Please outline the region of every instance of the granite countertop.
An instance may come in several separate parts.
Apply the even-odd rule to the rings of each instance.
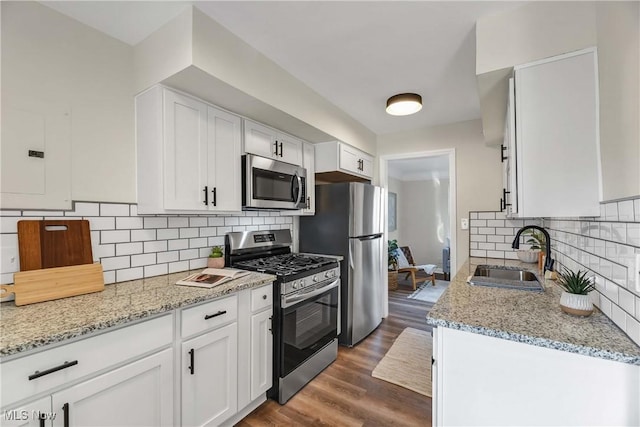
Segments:
[[[540,275],[535,264],[526,264],[518,261],[480,258],[470,258],[459,271],[439,300],[427,314],[427,324],[445,327],[569,352],[637,365],[640,365],[640,348],[609,319],[596,309],[590,317],[577,317],[562,312],[559,305],[561,289],[554,281],[548,280],[544,281],[544,292],[504,289],[471,285],[466,282],[468,277],[473,274],[476,266],[480,264],[520,267]]]
[[[189,305],[210,300],[245,289],[262,286],[275,280],[276,276],[254,272],[248,275],[209,289],[196,287],[174,285],[176,281],[201,270],[189,271],[114,284],[105,286],[105,290],[101,292],[17,307],[13,302],[0,303],[0,357],[5,357],[100,330],[156,315]]]

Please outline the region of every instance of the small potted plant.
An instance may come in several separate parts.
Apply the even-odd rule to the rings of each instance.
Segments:
[[[576,272],[565,269],[559,274],[558,283],[563,289],[560,301],[560,306],[563,311],[570,314],[581,316],[589,316],[593,311],[593,304],[588,293],[595,289],[594,282],[592,278],[587,277],[587,271],[582,272],[580,269]]]
[[[542,232],[534,229],[524,230],[522,234],[529,237],[525,240],[525,244],[529,245],[529,249],[518,249],[516,253],[520,261],[527,263],[532,263],[539,262],[539,254],[544,253],[546,246],[546,240]]]
[[[397,240],[393,239],[388,241],[388,290],[394,290],[398,288],[398,282],[397,261],[398,257],[396,252],[398,249]]]
[[[207,267],[212,268],[224,268],[225,264],[223,249],[221,246],[214,246],[211,251],[211,253],[208,258]]]

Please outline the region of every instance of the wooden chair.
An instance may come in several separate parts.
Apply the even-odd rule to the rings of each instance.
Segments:
[[[398,268],[398,273],[406,273],[404,280],[407,280],[410,275],[412,283],[413,289],[414,291],[417,285],[416,278],[416,272],[421,271],[425,271],[424,269],[415,267],[416,265],[410,250],[409,246],[400,247],[410,265],[410,267]],[[427,280],[431,280],[433,286],[435,286],[435,270],[422,281],[426,282]]]

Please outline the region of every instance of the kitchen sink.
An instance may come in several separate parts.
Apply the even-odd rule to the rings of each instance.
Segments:
[[[537,291],[543,291],[544,289],[534,273],[514,267],[479,265],[470,279],[469,283],[476,286],[484,286],[511,289]]]

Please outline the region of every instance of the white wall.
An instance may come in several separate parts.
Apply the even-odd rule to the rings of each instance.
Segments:
[[[399,205],[400,245],[410,247],[416,264],[431,264],[442,265],[442,251],[449,236],[449,180],[444,178],[439,180],[403,181],[401,185],[403,197]]]
[[[135,197],[134,116],[132,91],[133,85],[132,47],[35,2],[2,2],[2,108],[18,103],[69,105],[71,112],[71,157],[72,199],[79,200],[134,202]]]
[[[498,149],[485,146],[483,139],[481,121],[479,119],[399,133],[378,136],[378,155],[386,155],[414,153],[440,149],[455,148],[456,152],[456,197],[455,204],[457,211],[457,224],[461,223],[459,218],[468,218],[470,210],[494,210],[499,202],[502,180]],[[462,266],[468,257],[469,249],[469,239],[468,230],[462,230],[458,227],[455,245],[457,263],[458,267]]]

